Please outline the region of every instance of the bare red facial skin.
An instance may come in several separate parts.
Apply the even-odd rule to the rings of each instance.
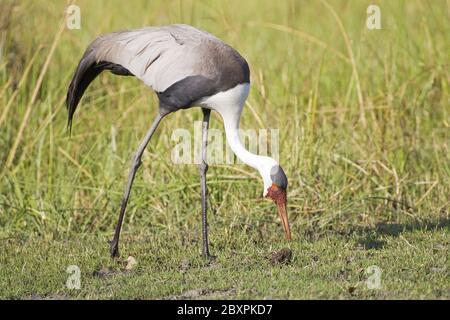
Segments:
[[[288,219],[287,210],[286,205],[287,207],[287,196],[286,191],[275,184],[272,185],[268,190],[266,197],[273,200],[277,206],[279,215],[282,222],[285,233],[286,239],[290,241],[291,239],[291,234],[290,227]]]

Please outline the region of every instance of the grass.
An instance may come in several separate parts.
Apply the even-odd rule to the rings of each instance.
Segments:
[[[124,251],[137,259],[137,265],[130,271],[125,271],[126,259],[113,260],[109,258],[105,239],[90,237],[82,240],[70,238],[65,241],[9,241],[3,245],[1,291],[3,297],[35,299],[86,298],[152,299],[211,298],[266,299],[331,298],[350,299],[437,298],[448,299],[450,295],[447,264],[449,239],[448,233],[436,227],[426,231],[415,225],[406,235],[392,227],[377,231],[373,230],[362,235],[330,235],[314,241],[306,237],[300,237],[291,245],[295,255],[289,265],[271,265],[265,257],[270,249],[281,248],[284,244],[272,236],[258,236],[256,232],[244,233],[233,238],[212,237],[214,252],[219,255],[213,263],[207,263],[198,254],[199,240],[188,234],[179,235],[151,236],[144,238],[127,237]],[[68,290],[65,284],[70,275],[65,269],[70,265],[78,265],[81,270],[81,290]],[[371,289],[365,284],[369,277],[368,268],[374,265],[381,269],[381,289]],[[276,233],[276,228],[271,228],[272,233]]]
[[[134,1],[125,7],[120,1],[76,1],[81,9],[81,30],[68,30],[61,24],[66,1],[1,1],[0,12],[0,298],[368,298],[379,299],[414,298],[450,299],[449,225],[450,163],[449,29],[450,1],[377,1],[382,13],[382,30],[368,30],[365,25],[367,1],[244,1]],[[262,184],[256,172],[244,165],[211,165],[208,173],[211,245],[217,260],[210,265],[200,258],[200,198],[198,169],[193,165],[177,165],[170,162],[173,129],[182,128],[193,132],[193,122],[202,118],[198,109],[175,113],[163,122],[148,147],[135,182],[124,225],[122,257],[116,261],[109,259],[106,240],[111,238],[130,161],[156,110],[157,98],[136,79],[103,75],[90,86],[75,117],[72,137],[67,133],[64,102],[67,86],[85,47],[96,35],[120,29],[173,23],[188,23],[210,31],[237,48],[249,61],[252,73],[252,89],[241,122],[243,128],[280,128],[280,161],[289,178],[289,212],[294,238],[292,263],[274,267],[266,260],[267,253],[286,246],[274,206],[261,198]],[[65,289],[67,265],[79,265],[83,277],[81,290]],[[381,289],[371,290],[365,284],[368,266],[376,265],[382,270]],[[130,272],[123,272],[126,257],[132,256],[139,262]],[[211,127],[222,130],[222,121],[214,114]],[[97,276],[101,268],[109,268],[109,275]]]

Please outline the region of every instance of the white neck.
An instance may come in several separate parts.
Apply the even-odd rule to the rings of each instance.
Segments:
[[[249,84],[245,83],[228,90],[207,98],[199,102],[202,106],[210,108],[218,112],[223,118],[227,141],[233,151],[240,160],[250,166],[259,171],[264,181],[264,197],[266,194],[268,189],[272,183],[270,175],[271,168],[278,164],[275,160],[269,157],[256,155],[246,150],[242,144],[239,137],[239,125],[241,112],[249,91]]]
[[[270,176],[270,171],[273,166],[277,165],[276,161],[270,157],[257,155],[252,153],[245,149],[240,140],[239,135],[239,117],[236,119],[232,117],[223,116],[224,123],[226,134],[227,141],[233,151],[236,155],[241,161],[259,171],[259,172],[263,179],[264,183],[264,197],[268,189],[272,184]]]
[[[237,120],[230,117],[223,117],[227,141],[233,151],[236,155],[241,161],[259,171],[261,170],[265,162],[266,157],[257,155],[252,153],[245,149],[243,145],[240,140],[239,133],[239,117]]]

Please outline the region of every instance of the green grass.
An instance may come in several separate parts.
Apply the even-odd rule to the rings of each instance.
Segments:
[[[224,238],[212,236],[213,250],[218,256],[214,262],[208,263],[201,258],[198,251],[200,241],[188,234],[178,235],[163,234],[140,238],[127,237],[123,250],[125,257],[114,261],[109,258],[105,238],[91,237],[83,239],[70,238],[65,241],[7,241],[2,245],[0,296],[11,298],[44,299],[75,298],[128,298],[132,299],[221,298],[271,299],[326,298],[357,299],[428,298],[450,299],[448,262],[450,241],[447,232],[439,228],[421,230],[420,226],[414,226],[409,232],[403,233],[393,227],[369,231],[362,234],[324,236],[313,241],[306,237],[298,237],[292,245],[294,255],[291,263],[287,265],[272,265],[265,259],[269,251],[286,245],[269,235],[258,236],[255,232],[237,234],[235,238]],[[65,269],[70,265],[79,265],[81,273],[81,288],[77,290],[66,289],[65,284],[70,275]],[[366,269],[374,264],[381,269],[381,288],[371,289],[366,286],[366,279],[371,276]],[[126,254],[136,258],[138,264],[130,271],[124,271]],[[102,276],[98,272],[109,272]],[[271,228],[272,233],[276,232],[275,228]]]
[[[172,298],[176,297],[209,298],[450,298],[450,214],[450,147],[449,1],[379,1],[383,29],[370,31],[365,27],[366,9],[372,1],[168,1],[132,1],[128,6],[119,1],[76,1],[81,8],[82,30],[60,29],[66,1],[23,1],[1,1],[0,13],[0,298]],[[201,119],[201,110],[193,109],[171,115],[162,123],[144,155],[143,164],[137,176],[125,220],[120,261],[109,259],[106,241],[111,238],[131,157],[149,126],[158,106],[155,95],[136,79],[104,74],[91,85],[76,114],[71,138],[66,129],[65,93],[75,68],[89,41],[99,34],[120,29],[185,22],[209,31],[238,49],[251,65],[252,89],[241,122],[243,128],[280,128],[280,161],[289,178],[288,204],[293,233],[293,262],[282,266],[271,266],[265,257],[272,251],[288,245],[282,240],[282,229],[272,202],[261,199],[262,185],[257,173],[245,165],[211,165],[208,173],[211,246],[217,260],[210,266],[200,258],[200,192],[198,169],[193,165],[174,165],[169,159],[176,142],[170,139],[174,128],[193,130],[193,121]],[[82,273],[81,290],[65,289],[67,265],[78,264]],[[382,270],[382,288],[374,291],[365,286],[366,268],[374,264]],[[121,272],[126,258],[131,255],[139,262],[131,272]],[[92,275],[104,266],[116,271],[104,278]],[[214,114],[211,126],[222,130],[222,121]]]

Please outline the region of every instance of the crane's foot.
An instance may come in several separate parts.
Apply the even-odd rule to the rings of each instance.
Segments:
[[[212,262],[216,260],[217,256],[215,256],[211,255],[208,251],[207,253],[203,252],[202,255],[203,258],[209,262]]]
[[[114,239],[110,241],[109,240],[110,248],[110,252],[111,258],[115,258],[119,256],[118,243],[118,241]]]

